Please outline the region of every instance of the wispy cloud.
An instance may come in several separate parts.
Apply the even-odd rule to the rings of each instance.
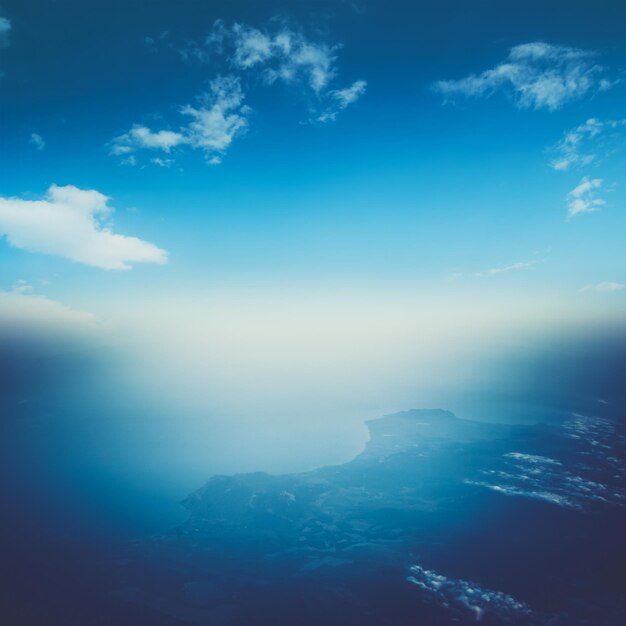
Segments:
[[[491,464],[489,469],[481,470],[481,480],[465,479],[465,484],[487,489],[506,496],[530,498],[562,507],[583,510],[590,506],[626,506],[626,492],[619,480],[623,473],[623,464],[618,458],[619,439],[615,437],[614,426],[610,420],[573,413],[572,418],[565,421],[561,426],[563,435],[570,439],[577,440],[582,450],[579,459],[584,455],[586,461],[583,465],[570,455],[559,458],[552,458],[531,453],[514,451],[503,455],[501,464]],[[605,463],[613,454],[616,462],[608,473]],[[604,476],[605,483],[598,482],[598,476]]]
[[[222,65],[227,71],[213,80],[208,90],[197,98],[199,104],[186,104],[179,112],[192,120],[177,130],[154,131],[142,125],[136,125],[112,141],[110,150],[113,155],[126,156],[123,164],[139,164],[138,158],[131,159],[127,156],[144,149],[170,151],[179,146],[186,146],[203,151],[209,164],[219,164],[235,138],[244,134],[248,130],[250,107],[244,104],[246,93],[245,84],[266,87],[279,83],[297,87],[306,93],[309,104],[309,121],[326,122],[335,121],[339,113],[355,102],[366,92],[366,80],[358,80],[344,88],[332,89],[331,84],[338,74],[336,59],[341,46],[312,40],[281,22],[274,21],[269,28],[263,29],[240,23],[229,26],[219,19],[203,42],[191,42],[179,51],[184,60]],[[163,165],[162,161],[152,158],[151,163]],[[147,37],[147,44],[153,46],[154,40]]]
[[[345,88],[331,89],[331,83],[337,76],[337,56],[341,46],[312,40],[281,22],[273,22],[272,28],[262,29],[239,23],[228,26],[219,19],[203,42],[191,42],[179,51],[183,59],[221,65],[226,71],[211,82],[208,90],[197,97],[197,103],[182,106],[179,113],[192,119],[175,130],[153,130],[143,125],[134,125],[131,130],[115,138],[110,145],[111,154],[124,157],[122,164],[136,165],[140,162],[133,154],[141,150],[158,150],[168,153],[185,146],[202,151],[208,164],[215,165],[221,163],[233,140],[248,131],[250,108],[244,102],[246,95],[245,85],[268,87],[280,82],[304,90],[308,95],[310,121],[329,122],[336,120],[339,113],[355,102],[366,92],[366,80],[357,80]],[[149,161],[160,166],[169,164],[173,157],[166,161],[156,157]],[[155,40],[146,37],[146,44],[154,48]]]
[[[591,179],[585,176],[578,185],[567,194],[568,220],[579,214],[597,211],[606,202],[602,199],[597,197],[597,190],[601,188],[603,184],[603,180],[599,178]]]
[[[591,93],[608,89],[614,84],[604,77],[604,68],[595,62],[598,53],[576,48],[539,42],[532,42],[513,47],[503,61],[491,69],[456,80],[440,80],[433,85],[433,89],[444,97],[445,102],[460,97],[480,97],[489,96],[498,91],[509,93],[520,108],[546,109],[552,111],[559,109],[568,102],[579,99]]]
[[[61,187],[52,184],[43,199],[34,201],[0,197],[0,235],[5,236],[11,245],[24,250],[59,256],[78,262],[97,267],[115,270],[129,270],[132,263],[166,263],[167,252],[144,240],[113,233],[108,219],[114,210],[108,205],[108,197],[94,190],[83,190],[71,185]]]
[[[222,21],[218,21],[205,41],[203,54],[196,52],[194,57],[206,60],[220,56],[225,57],[232,68],[258,76],[264,84],[269,85],[279,82],[294,85],[308,86],[318,101],[316,107],[327,105],[316,117],[324,121],[334,121],[339,111],[343,110],[365,93],[366,81],[359,79],[344,89],[330,89],[330,83],[338,76],[337,57],[341,46],[313,41],[283,23],[265,30],[238,23],[229,28]]]
[[[29,143],[34,146],[36,150],[40,151],[44,149],[46,145],[46,143],[42,136],[34,132],[30,134]]]
[[[174,160],[172,159],[157,157],[150,159],[150,162],[158,166],[168,168],[172,166],[174,162]]]
[[[209,159],[221,159],[221,155],[229,148],[234,138],[245,133],[248,125],[247,117],[250,111],[249,107],[243,105],[244,96],[239,78],[233,76],[217,77],[211,82],[209,91],[200,96],[200,105],[196,107],[189,105],[183,107],[182,113],[193,118],[184,131],[190,144],[194,148],[204,151]]]
[[[0,47],[5,47],[9,45],[9,39],[12,26],[11,22],[8,18],[0,16]]]
[[[525,453],[515,452],[505,453],[503,457],[508,458],[518,461],[522,461],[529,464],[540,465],[563,465],[560,461],[547,457]]]
[[[111,153],[115,155],[122,155],[143,149],[160,150],[169,153],[173,147],[185,142],[185,137],[180,133],[168,130],[163,130],[155,132],[145,126],[135,125],[130,131],[115,138],[112,143],[111,148]]]
[[[621,291],[626,289],[626,284],[617,282],[612,282],[609,281],[605,282],[599,282],[601,283],[587,285],[579,291],[594,291],[600,293],[612,293]]]
[[[467,479],[463,482],[466,484],[485,488],[500,494],[508,496],[516,496],[534,499],[544,501],[548,503],[567,508],[579,509],[581,506],[567,497],[547,490],[529,489],[519,487],[506,484],[492,484],[488,482],[480,481],[475,481]],[[521,480],[526,478],[522,476]]]
[[[269,85],[279,80],[288,83],[304,82],[316,93],[320,94],[337,74],[336,59],[339,46],[309,40],[301,33],[295,31],[283,24],[272,30],[264,30],[244,24],[236,23],[231,27],[227,27],[222,21],[218,21],[204,43],[205,55],[195,54],[196,58],[206,59],[217,56],[225,56],[233,67],[242,70],[252,70],[261,72],[262,79]]]
[[[452,614],[453,620],[466,622],[468,617],[480,622],[486,614],[495,623],[510,623],[510,619],[524,617],[525,622],[532,613],[527,605],[504,593],[482,587],[474,582],[458,579],[450,578],[418,565],[412,565],[407,580],[435,600],[444,608]]]
[[[344,110],[351,104],[357,101],[366,91],[367,83],[365,80],[358,80],[348,87],[338,90],[333,90],[328,93],[328,97],[330,103],[326,110],[318,117],[318,121],[323,122],[334,121],[340,111]]]
[[[471,278],[484,278],[510,272],[527,269],[546,259],[535,259],[527,261],[521,261],[505,265],[493,267],[486,270],[471,273],[467,273],[458,271],[454,272],[449,276],[449,280],[453,281],[468,277]]]
[[[476,273],[475,276],[479,277],[486,276],[495,275],[508,272],[517,270],[526,269],[533,265],[538,261],[522,261],[520,262],[516,262],[508,265],[491,268],[483,272]]]
[[[182,115],[192,119],[189,123],[180,127],[178,131],[166,130],[154,131],[144,126],[136,125],[128,132],[115,138],[111,143],[111,155],[126,156],[124,164],[136,166],[139,162],[133,153],[143,150],[155,150],[170,154],[175,147],[186,146],[203,151],[209,163],[218,164],[236,136],[244,134],[248,124],[247,117],[251,109],[243,104],[244,97],[240,81],[237,77],[230,75],[216,77],[209,85],[209,89],[197,98],[198,103],[194,105],[185,105],[179,110]],[[158,157],[149,161],[157,166],[170,166],[173,162],[173,158],[165,159]]]
[[[596,118],[590,118],[582,124],[566,132],[561,139],[549,150],[556,155],[550,164],[552,168],[558,171],[565,171],[571,168],[585,166],[591,163],[623,146],[626,129],[626,119],[602,121]]]

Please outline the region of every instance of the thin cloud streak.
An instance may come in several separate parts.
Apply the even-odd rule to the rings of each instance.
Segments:
[[[590,291],[594,291],[600,293],[612,293],[621,291],[626,289],[626,284],[617,282],[606,281],[601,283],[587,285],[580,290],[581,292]]]
[[[443,96],[445,102],[453,101],[460,96],[471,98],[487,97],[500,91],[510,94],[518,108],[546,109],[553,112],[565,104],[596,92],[609,89],[614,83],[604,77],[604,68],[594,62],[597,54],[592,51],[541,42],[532,42],[513,47],[505,59],[491,69],[456,80],[439,80],[433,84],[432,89]]]

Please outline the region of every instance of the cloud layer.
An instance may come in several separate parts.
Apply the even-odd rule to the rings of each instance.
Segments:
[[[29,251],[59,256],[78,262],[97,267],[115,270],[129,270],[132,263],[166,263],[167,253],[154,245],[140,239],[117,234],[112,232],[106,220],[114,210],[108,206],[108,197],[94,190],[83,190],[71,185],[61,187],[52,184],[43,199],[34,201],[0,197],[0,235],[5,237],[12,246]]]
[[[465,479],[465,484],[487,489],[505,496],[528,498],[561,507],[580,510],[598,506],[626,507],[626,491],[622,485],[626,469],[622,460],[625,440],[617,431],[612,421],[606,418],[573,413],[560,427],[575,454],[565,455],[561,460],[539,455],[516,451],[504,454],[498,469],[483,470],[481,480]]]
[[[500,90],[510,94],[519,108],[546,109],[552,111],[560,108],[568,102],[579,99],[589,94],[610,88],[612,84],[610,80],[603,77],[604,69],[595,63],[596,52],[541,42],[534,42],[519,45],[512,48],[505,60],[492,68],[477,74],[473,74],[458,80],[440,80],[433,85],[433,89],[449,101],[461,96],[468,97],[487,97]]]

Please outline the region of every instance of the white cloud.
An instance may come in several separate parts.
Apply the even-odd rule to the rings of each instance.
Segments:
[[[120,162],[123,165],[134,166],[138,165],[138,160],[135,155],[130,155],[122,159]]]
[[[610,282],[602,282],[595,284],[588,285],[582,288],[581,291],[595,291],[601,293],[609,293],[621,291],[626,289],[626,284],[615,282]]]
[[[588,463],[582,464],[568,458],[558,459],[522,452],[511,452],[503,454],[502,463],[493,465],[493,469],[480,470],[480,474],[489,478],[485,480],[466,479],[464,483],[488,489],[506,496],[531,498],[544,501],[554,505],[581,510],[590,505],[626,506],[626,491],[610,480],[610,475],[605,475],[607,483],[597,482],[597,464],[604,464],[604,454],[611,450],[614,437],[614,428],[609,420],[578,414],[572,414],[573,418],[562,423],[563,435],[580,441],[580,445],[588,449],[582,452]],[[622,473],[623,468],[619,467],[618,472]]]
[[[167,253],[150,243],[137,238],[120,235],[112,232],[106,220],[114,210],[108,204],[108,197],[94,190],[82,190],[70,185],[63,187],[52,185],[43,199],[35,201],[0,197],[0,235],[5,237],[12,246],[29,251],[59,256],[78,262],[106,269],[125,270],[130,269],[132,263],[166,263]]]
[[[283,23],[273,30],[264,30],[244,24],[236,23],[229,27],[219,19],[202,44],[195,43],[189,44],[180,53],[184,59],[206,62],[221,56],[226,58],[232,70],[257,71],[266,84],[282,81],[288,83],[303,81],[317,94],[321,94],[336,75],[336,53],[339,47],[309,40],[301,33],[293,30]]]
[[[550,162],[551,167],[558,171],[565,171],[573,167],[584,166],[598,159],[598,152],[605,154],[613,152],[623,145],[623,135],[626,130],[626,119],[602,121],[595,118],[591,118],[582,124],[566,132],[561,139],[551,150],[557,156]]]
[[[538,455],[517,452],[505,453],[504,456],[506,458],[510,458],[519,461],[521,461],[532,464],[549,465],[562,465],[561,462],[551,458]]]
[[[315,104],[310,105],[311,120],[326,122],[335,120],[338,112],[345,109],[365,93],[367,81],[359,80],[342,89],[330,89],[329,84],[337,76],[336,60],[339,47],[309,40],[302,34],[282,24],[272,30],[263,30],[244,24],[236,23],[230,28],[219,19],[203,43],[192,42],[179,52],[186,61],[214,62],[219,56],[228,68],[228,73],[216,77],[210,84],[209,89],[198,97],[199,104],[187,104],[180,109],[181,114],[190,118],[189,122],[181,125],[177,131],[167,130],[155,131],[143,125],[135,125],[127,132],[115,138],[110,145],[111,155],[125,157],[122,164],[137,165],[139,160],[133,154],[141,150],[159,150],[169,153],[176,147],[186,146],[204,152],[208,164],[219,165],[234,139],[247,132],[251,109],[244,104],[245,94],[241,81],[252,76],[256,84],[267,87],[278,82],[302,85]],[[159,166],[169,165],[170,161],[156,157],[149,161]]]
[[[329,90],[329,84],[338,74],[336,65],[339,46],[313,41],[283,24],[272,30],[263,30],[243,24],[236,23],[230,28],[226,27],[223,22],[218,21],[205,41],[205,46],[210,52],[203,54],[194,53],[193,57],[205,60],[215,55],[225,56],[233,68],[245,71],[255,71],[267,85],[280,81],[290,84],[299,83],[307,84],[318,98],[332,100],[332,106],[318,117],[326,116],[324,122],[335,118],[337,111],[344,109],[358,98],[365,92],[366,82],[362,80],[356,81],[349,87],[339,90]]]
[[[46,143],[42,136],[37,133],[32,132],[30,137],[29,142],[32,145],[39,151],[43,150],[46,144]]]
[[[550,246],[544,250],[535,250],[533,259],[525,261],[519,261],[505,265],[501,265],[480,271],[472,272],[466,272],[456,271],[448,275],[448,281],[454,281],[465,278],[483,278],[527,269],[548,260],[551,250]]]
[[[111,154],[126,157],[121,163],[135,165],[139,162],[133,153],[142,150],[158,150],[169,154],[174,147],[187,145],[194,149],[202,150],[211,164],[221,163],[221,157],[230,146],[235,137],[245,133],[248,124],[247,117],[251,109],[243,104],[244,96],[239,78],[229,75],[219,76],[210,82],[209,90],[198,97],[199,105],[185,105],[180,111],[182,115],[190,117],[192,121],[180,127],[179,131],[162,130],[155,132],[144,126],[136,125],[128,132],[114,139],[111,146]],[[152,158],[150,162],[156,165],[169,167],[175,161],[158,157]]]
[[[507,265],[495,267],[490,269],[474,273],[473,276],[479,278],[496,275],[503,273],[524,269],[526,269],[538,263],[537,259],[530,261],[523,261],[517,262]],[[455,272],[448,278],[451,280],[457,280],[465,276],[462,272]]]
[[[597,211],[601,206],[605,204],[604,200],[596,197],[596,191],[603,185],[603,180],[598,178],[592,179],[584,177],[578,185],[571,191],[567,195],[568,220],[579,214]]]
[[[318,121],[323,122],[334,121],[339,111],[346,109],[351,104],[357,101],[366,91],[367,82],[363,80],[357,80],[351,85],[343,89],[329,91],[328,95],[332,102],[328,108],[318,117]]]
[[[150,162],[161,167],[164,167],[169,168],[174,163],[174,159],[166,159],[158,157],[157,157],[150,159]]]
[[[115,138],[112,143],[111,153],[115,155],[121,155],[128,154],[134,151],[142,149],[160,150],[169,153],[173,147],[185,142],[185,138],[182,134],[173,131],[165,130],[154,132],[145,126],[135,125],[129,132]]]
[[[263,69],[264,78],[269,84],[276,81],[293,82],[303,78],[316,93],[320,93],[336,75],[335,61],[337,48],[321,43],[315,43],[308,40],[303,35],[283,26],[271,35],[256,28],[236,23],[229,32],[221,23],[217,26],[222,35],[220,42],[230,38],[233,48],[231,58],[234,65],[245,70],[255,67]]]
[[[367,83],[363,80],[358,80],[348,87],[340,90],[336,90],[329,92],[329,95],[335,99],[341,109],[345,109],[350,104],[356,101],[365,91]]]
[[[485,272],[476,275],[493,275],[502,273],[521,269],[525,269],[531,266],[536,262],[531,261],[529,262],[518,262],[505,266],[498,267],[489,269]]]
[[[473,582],[460,579],[449,578],[418,565],[412,565],[407,580],[435,600],[443,607],[451,613],[452,621],[461,621],[466,622],[468,616],[479,622],[486,615],[495,623],[510,623],[510,620],[524,616],[524,622],[531,615],[531,611],[527,605],[504,593],[485,588]]]
[[[582,507],[578,504],[567,497],[547,490],[536,490],[526,489],[506,484],[493,484],[481,481],[464,480],[465,484],[482,487],[507,496],[520,497],[524,497],[544,501],[561,507],[578,509]]]
[[[244,97],[239,79],[231,75],[217,78],[211,81],[209,91],[201,96],[202,105],[196,108],[189,105],[183,107],[182,113],[193,118],[184,131],[188,140],[192,147],[203,150],[210,159],[217,154],[223,154],[230,146],[234,138],[246,132],[248,123],[247,118],[250,109],[242,104]]]
[[[11,22],[8,18],[0,16],[0,47],[5,47],[9,45],[9,38],[10,32],[12,28]]]
[[[334,58],[333,50],[323,45],[317,45],[302,41],[297,41],[296,49],[291,52],[287,59],[281,66],[279,72],[279,77],[284,79],[290,76],[294,76],[301,72],[307,75],[308,81],[312,89],[318,94],[336,74],[334,67]]]
[[[595,157],[593,154],[580,154],[581,145],[585,139],[597,136],[602,130],[602,124],[596,118],[590,118],[584,123],[566,133],[558,144],[554,148],[559,155],[551,163],[552,168],[558,171],[564,171],[577,164],[586,165],[593,161]]]
[[[589,93],[605,90],[611,87],[613,82],[601,77],[603,68],[594,62],[597,53],[591,51],[540,42],[536,42],[514,46],[505,60],[491,69],[456,80],[440,80],[433,85],[433,89],[444,96],[444,100],[451,100],[458,96],[475,97],[488,96],[500,90],[511,93],[520,108],[547,109],[551,111],[558,109],[566,103],[581,98]]]
[[[265,62],[275,54],[275,49],[276,45],[272,38],[255,28],[240,24],[235,24],[232,29],[232,34],[235,39],[235,48],[233,60],[236,65],[243,68],[248,68],[260,63]],[[222,24],[220,24],[220,30],[222,35],[227,34]],[[223,43],[223,35],[221,40]]]

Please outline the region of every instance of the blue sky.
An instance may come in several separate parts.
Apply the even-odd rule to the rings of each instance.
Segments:
[[[546,289],[571,294],[590,284],[624,283],[624,127],[606,128],[623,120],[625,46],[619,24],[620,2],[594,3],[591,19],[589,3],[482,3],[478,8],[451,1],[434,8],[404,3],[355,2],[235,3],[189,2],[80,3],[68,2],[2,3],[9,26],[2,50],[2,198],[41,199],[52,184],[95,190],[111,198],[113,232],[150,242],[168,254],[168,263],[137,263],[130,272],[101,269],[1,242],[3,289],[23,279],[39,293],[90,309],[90,298],[109,292],[114,299],[129,290],[245,284],[312,285],[323,288],[397,284],[399,290],[449,289],[445,282],[456,277],[454,289],[484,288],[485,277],[539,294]],[[210,111],[218,78],[237,82],[240,103],[225,112],[242,126],[204,148],[185,108]],[[582,149],[591,160],[557,172],[549,165],[558,158],[557,142],[591,118],[605,125]],[[543,60],[521,55],[519,85],[480,75],[510,62],[510,50],[539,42],[546,44]],[[585,180],[600,181],[582,200],[596,210],[567,219],[571,192]],[[554,83],[552,96],[521,96],[549,74],[569,83],[566,94]],[[130,139],[133,127],[144,129],[155,147],[169,132],[178,143],[164,150]],[[262,37],[275,48],[263,60],[245,56]],[[296,60],[305,48],[318,55],[312,63]],[[290,38],[291,52],[277,50],[280,35]],[[272,78],[269,72],[295,71],[290,79]],[[318,88],[311,83],[316,70],[325,73]],[[482,88],[463,81],[469,76],[480,77]],[[453,81],[448,92],[437,81]]]

